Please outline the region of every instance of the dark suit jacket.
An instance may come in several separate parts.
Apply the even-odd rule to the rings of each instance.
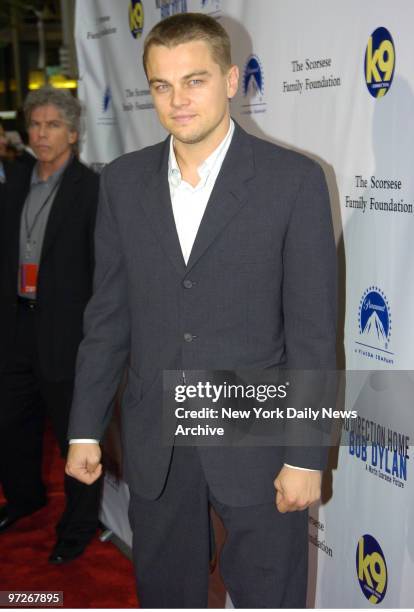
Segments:
[[[38,307],[35,313],[36,331],[41,370],[44,377],[55,381],[73,378],[77,350],[82,337],[82,326],[83,312],[91,294],[94,263],[93,237],[98,195],[98,176],[74,158],[65,170],[61,184],[55,197],[49,217],[42,250],[38,281]],[[14,340],[17,311],[17,291],[20,219],[24,203],[30,187],[31,167],[15,162],[9,176],[7,184],[7,196],[2,220],[0,254],[0,370],[5,367]]]
[[[101,180],[101,192],[96,231],[96,271],[94,293],[85,313],[86,336],[80,347],[69,437],[101,439],[111,414],[111,404],[123,370],[128,364],[128,380],[122,404],[123,444],[126,478],[131,488],[145,497],[156,498],[163,488],[172,449],[161,445],[162,370],[262,368],[279,365],[291,368],[335,368],[336,303],[336,257],[328,195],[320,166],[306,157],[256,138],[237,127],[206,209],[187,266],[183,260],[170,201],[167,172],[169,141],[121,157],[105,168]],[[284,462],[304,467],[323,468],[324,452],[297,447],[287,448],[203,448],[198,450],[213,494],[223,503],[246,505],[274,500],[273,480]]]
[[[6,178],[6,182],[0,184],[0,214],[4,207],[5,207],[5,203],[7,198],[7,184],[10,179],[10,176],[13,171],[13,168],[16,162],[12,162],[8,160],[2,161],[5,176]],[[20,163],[19,166],[20,168]]]

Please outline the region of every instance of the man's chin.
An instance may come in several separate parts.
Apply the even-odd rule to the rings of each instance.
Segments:
[[[198,132],[186,133],[183,131],[176,131],[172,133],[175,140],[184,144],[197,144],[203,141],[207,134],[203,132],[203,133]]]
[[[35,150],[36,157],[38,162],[46,162],[50,161],[50,155],[46,154],[48,153],[36,152]]]

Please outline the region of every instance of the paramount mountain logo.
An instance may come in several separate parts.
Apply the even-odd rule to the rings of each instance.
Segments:
[[[359,322],[360,332],[367,341],[371,341],[382,347],[388,348],[388,343],[391,331],[391,319],[388,304],[385,296],[378,287],[370,287],[363,296],[360,303],[359,318]]]
[[[250,55],[247,59],[244,68],[242,87],[243,99],[241,105],[242,107],[241,114],[254,114],[266,112],[266,103],[264,99],[264,74],[263,67],[259,58],[257,55]]]
[[[243,92],[246,97],[249,93],[253,97],[264,94],[264,85],[263,70],[259,58],[253,54],[247,60],[244,71],[243,84]]]
[[[393,363],[392,357],[393,353],[389,350],[392,327],[392,322],[389,304],[385,295],[378,286],[370,286],[364,293],[360,301],[358,317],[359,339],[355,344],[365,348],[356,349],[361,355],[388,363]],[[377,352],[376,356],[372,351]]]

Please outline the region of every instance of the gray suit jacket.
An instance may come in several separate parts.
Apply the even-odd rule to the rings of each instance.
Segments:
[[[336,256],[327,188],[321,168],[308,158],[250,135],[237,127],[202,220],[187,266],[184,262],[174,222],[168,183],[168,141],[122,156],[106,167],[102,174],[96,233],[96,269],[93,296],[85,312],[85,336],[78,354],[76,383],[69,438],[102,438],[111,415],[113,399],[126,365],[129,373],[122,404],[122,432],[126,479],[132,489],[147,498],[156,498],[163,489],[172,450],[161,443],[162,371],[173,370],[267,368],[273,366],[314,369],[335,368],[336,304]],[[284,462],[310,468],[324,468],[325,451],[295,447],[261,448],[203,448],[198,451],[211,489],[220,502],[238,505],[261,503],[274,499],[273,480]]]

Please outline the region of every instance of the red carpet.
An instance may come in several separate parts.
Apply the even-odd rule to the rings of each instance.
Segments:
[[[22,519],[0,536],[0,590],[29,590],[63,591],[65,608],[134,608],[138,606],[135,591],[132,564],[118,550],[112,543],[100,543],[97,535],[81,557],[64,566],[52,566],[47,560],[55,540],[55,525],[63,509],[64,502],[63,483],[63,462],[59,455],[57,447],[48,431],[44,465],[44,478],[47,485],[49,502],[47,506],[33,515]],[[0,490],[0,504],[4,502]]]

